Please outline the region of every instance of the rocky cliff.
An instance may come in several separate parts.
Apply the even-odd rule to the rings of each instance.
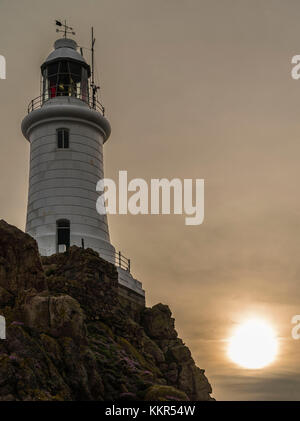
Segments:
[[[101,259],[96,252],[73,247],[66,253],[40,258],[35,240],[4,221],[0,221],[0,314],[6,318],[6,340],[0,340],[0,400],[202,400],[211,400],[211,389],[203,370],[196,366],[189,350],[177,335],[170,309],[166,305],[158,304],[151,308],[136,308],[119,297],[116,267]]]

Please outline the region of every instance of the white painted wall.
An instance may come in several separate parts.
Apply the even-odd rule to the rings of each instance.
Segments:
[[[25,136],[30,142],[31,147],[30,158],[30,176],[26,231],[37,240],[41,255],[50,255],[57,252],[56,227],[56,221],[60,219],[70,219],[71,233],[71,245],[81,246],[81,239],[84,239],[85,247],[94,249],[111,261],[114,248],[110,243],[107,220],[107,216],[99,215],[96,210],[96,203],[98,196],[96,185],[99,179],[103,177],[103,144],[108,134],[109,124],[101,115],[76,98],[60,97],[47,102],[41,109],[33,111],[23,120],[22,129]],[[69,149],[58,149],[56,131],[59,127],[69,129]]]
[[[115,264],[115,250],[110,241],[107,219],[105,215],[99,215],[96,210],[96,203],[98,196],[96,189],[97,182],[103,177],[103,145],[110,133],[110,127],[108,121],[99,113],[91,109],[79,99],[68,97],[57,97],[46,102],[40,109],[33,111],[25,117],[22,123],[22,130],[24,135],[30,143],[30,176],[28,202],[26,232],[37,240],[41,255],[49,256],[58,252],[56,235],[56,221],[60,219],[69,219],[71,232],[70,244],[80,246],[82,237],[85,243],[85,248],[91,248],[96,251],[106,260]],[[128,272],[118,267],[118,275],[119,283],[133,290],[142,296],[146,296],[141,284]],[[65,128],[69,130],[69,149],[58,149],[56,131],[60,128]]]

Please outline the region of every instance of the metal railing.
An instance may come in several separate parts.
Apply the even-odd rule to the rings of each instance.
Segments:
[[[115,254],[117,258],[117,266],[118,266],[123,269],[128,271],[130,274],[131,268],[131,260],[127,258],[123,255],[122,255],[120,251],[117,253],[115,253]]]
[[[108,250],[103,248],[104,249],[98,249],[100,250],[99,255],[101,257],[112,262],[116,266],[121,268],[126,271],[130,273],[131,271],[131,260],[124,256],[120,251],[118,252],[112,252]]]
[[[87,104],[90,108],[95,110],[105,116],[105,107],[93,96],[92,89],[82,91],[84,90],[82,88],[71,85],[63,85],[65,86],[61,89],[55,86],[53,89],[48,89],[41,95],[31,100],[28,106],[28,113],[41,108],[46,102],[52,99],[60,97],[65,97],[76,98],[82,101]]]
[[[120,251],[118,252],[114,252],[107,250],[109,249],[101,248],[99,254],[100,257],[112,263],[116,266],[121,268],[126,271],[130,273],[131,271],[131,260],[124,256]],[[40,248],[39,246],[39,251],[42,256],[49,256],[53,254],[53,249],[51,248]],[[84,248],[84,244],[83,242],[83,246]]]

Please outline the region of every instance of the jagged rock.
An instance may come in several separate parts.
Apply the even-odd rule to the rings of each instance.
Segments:
[[[174,362],[172,362],[172,363],[168,365],[164,371],[169,382],[169,383],[174,384],[176,384],[178,380],[178,369],[179,371],[178,365]]]
[[[156,305],[151,308],[145,308],[143,315],[143,324],[146,332],[150,338],[159,339],[168,339],[177,338],[177,333],[174,327],[174,320],[171,316],[171,312],[168,306],[160,303]]]
[[[189,349],[185,346],[180,344],[175,346],[174,346],[169,349],[169,353],[171,357],[172,358],[177,362],[182,362],[189,361],[191,358],[191,353]]]
[[[84,311],[87,318],[91,320],[96,320],[105,317],[106,319],[110,317],[118,303],[118,275],[115,266],[99,257],[98,253],[90,249],[84,250],[74,246],[69,249],[67,253],[57,254],[50,257],[42,257],[42,261],[47,278],[48,285],[52,293],[63,293],[71,296],[77,300]]]
[[[34,288],[37,292],[45,290],[47,286],[40,258],[38,252],[36,241],[31,237],[15,227],[8,224],[1,219],[0,224],[0,286],[16,297],[20,291],[26,290]]]
[[[14,303],[15,298],[14,295],[9,292],[5,289],[1,287],[0,288],[0,306],[3,307],[8,306],[12,306]]]
[[[194,366],[193,369],[193,376],[195,388],[195,400],[198,400],[202,401],[211,399],[210,394],[212,393],[212,389],[210,384],[209,384],[208,380],[204,374],[205,370],[201,369],[198,367]]]
[[[144,350],[144,351],[152,356],[154,360],[158,363],[162,363],[165,361],[165,357],[162,351],[157,344],[145,335],[143,336]]]
[[[204,374],[204,370],[201,370],[192,363],[188,364],[187,363],[182,365],[181,366],[178,381],[178,387],[183,390],[190,396],[192,400],[209,400],[209,395],[212,391],[207,379]]]
[[[0,314],[5,316],[7,324],[6,340],[0,340],[0,400],[136,400],[211,400],[211,388],[203,371],[195,365],[189,350],[177,335],[169,306],[161,304],[146,309],[124,303],[124,297],[120,300],[118,294],[118,276],[115,266],[100,258],[95,251],[71,247],[66,253],[40,258],[35,240],[17,229],[0,220]]]
[[[68,295],[54,296],[50,296],[46,294],[41,294],[32,297],[27,301],[24,307],[25,319],[26,323],[29,327],[34,328],[42,332],[48,333],[55,337],[65,336],[77,339],[83,339],[85,336],[85,330],[83,313],[78,302]]]

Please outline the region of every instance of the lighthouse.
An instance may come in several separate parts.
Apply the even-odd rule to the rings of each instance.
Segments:
[[[98,214],[96,207],[98,196],[96,189],[97,182],[104,177],[103,160],[103,146],[109,139],[111,132],[110,123],[104,115],[104,108],[97,98],[97,88],[92,76],[93,70],[79,51],[76,41],[67,37],[67,26],[65,26],[64,37],[57,40],[54,45],[54,49],[41,66],[41,88],[40,95],[31,101],[28,108],[28,113],[22,122],[22,133],[30,143],[30,162],[29,185],[26,227],[26,232],[36,239],[41,255],[48,256],[61,252],[66,252],[71,245],[94,249],[100,256],[117,266],[120,286],[124,295],[136,298],[142,302],[145,295],[140,282],[133,278],[130,272],[130,261],[124,258],[121,254],[116,252],[110,240],[107,216]],[[94,44],[94,38],[92,38],[92,48]]]

